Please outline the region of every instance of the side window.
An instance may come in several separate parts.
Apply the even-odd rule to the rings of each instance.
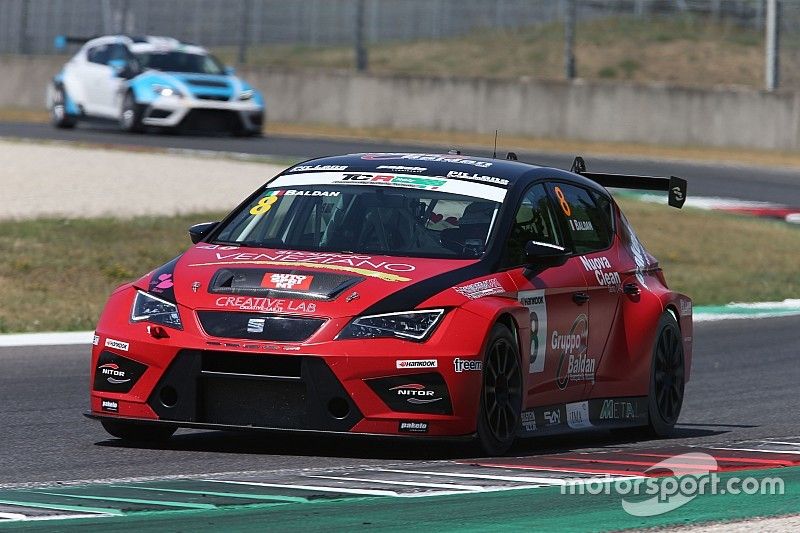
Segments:
[[[542,184],[531,186],[525,194],[515,216],[515,221],[508,240],[504,262],[504,266],[517,266],[525,263],[526,258],[524,250],[525,244],[530,240],[562,246],[562,242],[557,229],[557,225],[552,206]]]
[[[111,57],[111,45],[100,45],[92,48],[88,50],[87,55],[88,61],[98,64],[106,65]]]
[[[558,206],[557,213],[564,222],[563,226],[571,240],[575,253],[584,254],[604,249],[610,246],[612,236],[608,212],[598,206],[588,190],[565,183],[550,183],[549,187],[552,195]],[[610,211],[610,204],[606,208]]]

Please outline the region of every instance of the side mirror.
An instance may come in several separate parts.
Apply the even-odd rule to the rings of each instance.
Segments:
[[[569,257],[569,253],[564,247],[532,240],[527,242],[524,248],[528,264],[549,267],[559,266],[565,263]]]
[[[107,64],[113,71],[114,75],[119,76],[127,69],[128,65],[127,61],[123,59],[110,59]]]
[[[223,71],[225,75],[229,76],[233,76],[236,74],[236,70],[234,67],[230,66],[226,66]]]
[[[215,228],[220,222],[207,222],[194,225],[189,228],[189,233],[192,243],[196,244],[199,242]]]

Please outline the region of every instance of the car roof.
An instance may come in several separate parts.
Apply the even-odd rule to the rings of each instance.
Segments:
[[[179,40],[171,37],[147,35],[141,36],[121,35],[109,35],[98,37],[87,42],[83,48],[87,48],[103,44],[107,44],[118,43],[127,45],[130,50],[135,53],[182,51],[188,53],[205,55],[209,52],[204,48],[194,44],[182,42]]]
[[[508,180],[508,189],[523,187],[532,182],[543,179],[567,180],[602,193],[608,197],[608,192],[599,184],[581,175],[561,169],[542,166],[514,160],[490,158],[454,153],[373,152],[375,153],[356,153],[318,158],[305,161],[286,170],[286,174],[300,171],[316,171],[343,170],[365,172],[386,172],[415,173],[419,175],[453,177],[450,172],[459,172],[469,176],[492,177]]]

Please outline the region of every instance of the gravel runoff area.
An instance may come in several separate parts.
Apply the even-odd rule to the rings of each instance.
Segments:
[[[700,533],[745,533],[762,532],[787,533],[800,531],[800,515],[793,515],[793,516],[762,518],[758,518],[750,520],[712,524],[697,526],[691,526],[672,528],[666,528],[665,531]]]
[[[283,168],[273,164],[233,160],[224,158],[130,151],[0,140],[0,219],[19,219],[45,217],[130,217],[142,215],[165,215],[231,209],[270,177]]]

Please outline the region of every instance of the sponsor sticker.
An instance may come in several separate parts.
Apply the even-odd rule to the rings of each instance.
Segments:
[[[437,402],[442,400],[442,397],[436,397],[436,391],[429,389],[427,389],[425,385],[420,383],[409,383],[402,385],[396,386],[389,389],[390,391],[394,391],[397,396],[404,398],[408,403],[415,404],[427,404]]]
[[[519,291],[518,296],[520,303],[528,309],[529,313],[531,329],[531,339],[530,352],[529,373],[536,373],[544,371],[547,342],[547,314],[546,299],[544,290]]]
[[[117,413],[119,410],[119,406],[117,400],[105,399],[101,399],[101,410],[106,412],[110,412]]]
[[[548,426],[558,425],[561,424],[561,412],[559,408],[553,408],[555,409],[544,410],[543,417],[545,421],[545,425]]]
[[[314,276],[306,275],[302,275],[283,273],[271,273],[267,272],[264,276],[261,283],[262,287],[274,289],[284,289],[300,291],[305,291],[309,290]]]
[[[127,377],[126,372],[115,363],[106,363],[98,366],[98,373],[105,377],[107,382],[114,385],[126,383],[131,381],[131,379]]]
[[[427,433],[429,428],[428,422],[406,421],[400,421],[399,424],[398,431],[402,433]]]
[[[533,432],[537,429],[534,410],[527,411],[523,411],[520,415],[520,419],[521,425],[524,431],[529,432]]]
[[[173,277],[173,273],[163,273],[151,279],[149,286],[149,291],[151,292],[160,294],[165,292],[165,291],[174,287]]]
[[[472,300],[486,296],[505,292],[500,282],[497,278],[491,278],[489,279],[480,281],[458,287],[454,287],[454,290],[460,294]]]
[[[482,371],[482,360],[465,359],[455,358],[454,361],[454,371],[458,373],[475,371],[479,372]]]
[[[105,339],[105,347],[111,348],[127,352],[129,349],[129,343],[109,338]]]
[[[361,159],[368,160],[407,160],[420,161],[443,162],[456,163],[474,166],[481,168],[488,168],[492,166],[492,162],[478,161],[454,155],[422,154],[416,153],[369,153],[363,155]]]
[[[588,401],[569,403],[566,406],[567,418],[567,422],[570,428],[575,429],[587,428],[592,426],[589,417],[589,408]]]
[[[92,343],[94,346],[98,346],[99,345],[100,337],[96,334],[94,334],[93,337]]]
[[[292,168],[289,172],[326,171],[343,171],[347,169],[347,166],[339,165],[301,165]]]
[[[396,172],[422,172],[428,169],[425,167],[412,166],[392,165],[381,165],[376,167],[376,170],[380,170]]]
[[[693,305],[691,300],[685,299],[680,299],[680,309],[679,314],[683,317],[687,316],[691,316],[693,312]]]
[[[396,369],[415,369],[422,368],[426,369],[431,368],[437,368],[438,364],[438,361],[434,359],[429,359],[425,360],[396,360]]]
[[[236,296],[222,296],[215,300],[216,307],[234,308],[245,311],[276,312],[307,312],[312,313],[316,311],[316,303],[291,300],[279,298],[271,298]]]
[[[600,412],[599,417],[600,420],[628,420],[637,418],[637,405],[632,401],[608,399],[603,401]]]
[[[475,181],[494,184],[503,186],[507,186],[510,180],[492,176],[488,176],[457,171],[450,171],[447,175],[448,178],[462,179],[471,181]]]
[[[587,356],[588,326],[588,320],[586,314],[581,314],[575,320],[569,332],[564,334],[554,329],[551,336],[551,348],[554,352],[561,351],[556,374],[556,381],[559,389],[564,390],[572,382],[595,382],[596,362],[595,358]]]
[[[587,272],[593,272],[599,285],[608,287],[610,292],[622,292],[621,278],[619,273],[615,271],[606,271],[613,269],[612,265],[606,256],[602,256],[590,258],[583,256],[579,256],[584,267]]]

